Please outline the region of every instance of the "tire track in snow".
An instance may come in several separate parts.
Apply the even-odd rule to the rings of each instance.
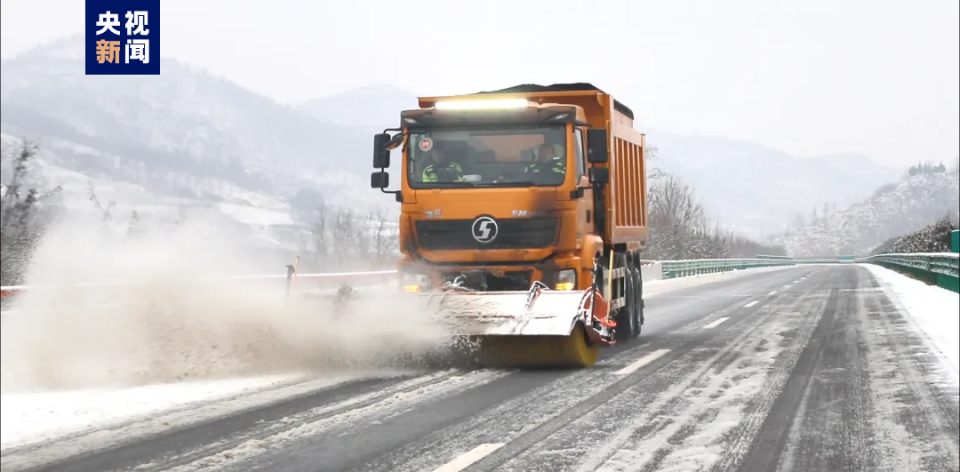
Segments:
[[[583,462],[579,470],[627,471],[647,471],[677,468],[681,470],[708,468],[731,449],[731,437],[752,436],[760,424],[755,418],[764,416],[769,405],[782,388],[805,340],[811,332],[810,313],[825,305],[824,297],[799,296],[791,293],[789,297],[777,297],[759,309],[761,317],[746,322],[759,324],[750,335],[729,345],[728,361],[716,365],[693,383],[688,378],[672,390],[672,397],[659,400],[664,403],[662,410],[637,416],[631,421],[640,428],[620,432],[618,449],[601,462],[597,460]]]
[[[167,431],[156,436],[140,438],[135,441],[30,470],[57,471],[103,471],[135,468],[139,471],[166,470],[179,465],[187,465],[187,470],[194,470],[197,462],[215,463],[228,456],[240,456],[230,451],[238,448],[245,452],[252,452],[251,441],[269,447],[271,438],[309,426],[317,430],[336,427],[340,421],[349,421],[351,414],[360,417],[397,407],[404,402],[417,401],[419,393],[422,400],[428,400],[436,392],[445,389],[463,387],[486,380],[491,375],[490,371],[477,371],[465,375],[453,370],[412,377],[366,379],[321,390],[295,398],[287,398],[273,404],[186,427]],[[201,444],[198,448],[184,449],[185,444]]]
[[[330,406],[285,417],[251,432],[252,434],[230,436],[227,444],[208,444],[189,454],[167,458],[163,461],[161,470],[173,472],[184,472],[213,467],[225,468],[239,466],[242,471],[250,466],[245,462],[250,458],[271,450],[281,450],[285,445],[303,438],[325,434],[330,435],[346,434],[358,424],[381,422],[410,409],[418,404],[436,401],[440,398],[486,384],[512,372],[484,369],[474,371],[449,371],[424,378],[413,379],[388,390],[383,390],[352,398]],[[138,468],[138,472],[151,469]]]
[[[864,326],[863,339],[866,344],[873,403],[873,429],[882,446],[877,471],[923,470],[960,470],[960,417],[955,393],[939,388],[936,378],[936,355],[930,353],[921,333],[907,321],[884,292],[870,292],[863,295],[864,309],[861,313],[861,322]],[[878,281],[871,279],[871,288],[879,287]]]
[[[703,319],[719,315],[729,315],[741,309],[742,302],[736,301],[709,315],[695,319],[654,341],[620,353],[612,358],[604,360],[589,369],[578,371],[490,410],[463,423],[438,431],[417,443],[364,465],[360,470],[367,472],[380,471],[416,471],[429,470],[480,444],[489,443],[506,443],[502,447],[471,466],[471,470],[503,470],[502,463],[595,409],[603,410],[612,396],[644,381],[643,372],[671,364],[672,360],[719,336],[724,336],[717,344],[722,345],[737,334],[723,335],[729,328],[735,333],[742,329],[750,329],[731,321],[709,331],[700,328]],[[670,349],[669,353],[657,359],[631,375],[616,375],[617,371],[643,356],[660,349]],[[537,468],[529,464],[524,470],[533,471]],[[578,447],[589,448],[590,444],[581,442]],[[665,381],[661,387],[668,388],[671,382]]]
[[[797,400],[795,392],[785,391],[771,412],[778,412],[777,408],[786,408],[776,416],[772,416],[765,424],[769,429],[760,432],[752,450],[741,465],[739,470],[752,471],[781,470],[785,471],[830,470],[874,472],[877,454],[869,417],[872,409],[864,350],[860,343],[861,328],[858,322],[863,302],[857,290],[860,284],[859,273],[856,268],[843,268],[840,286],[834,286],[831,301],[817,325],[817,332],[809,341],[808,348],[817,350],[815,356],[798,360],[794,373],[809,379]],[[781,434],[775,446],[765,441],[771,439],[764,434]],[[791,424],[784,424],[783,415],[789,415],[789,409],[793,410]]]
[[[481,462],[490,470],[504,471],[611,470],[608,461],[619,453],[633,455],[635,451],[624,451],[623,447],[638,437],[664,437],[663,431],[682,428],[685,417],[677,411],[690,402],[689,395],[700,387],[698,400],[704,401],[717,390],[715,382],[723,383],[725,379],[717,375],[742,358],[741,349],[752,344],[758,345],[764,342],[764,328],[770,328],[766,322],[774,313],[765,307],[757,310],[748,310],[729,324],[730,329],[697,345],[680,350],[657,369],[651,367],[648,374],[636,374],[634,381],[622,388],[610,388],[595,397],[602,403],[596,409],[574,411],[554,432],[538,428],[537,446],[534,450],[529,443],[510,457],[500,458],[502,464],[493,464],[491,460]],[[732,309],[731,313],[743,309],[740,305]],[[639,465],[638,461],[631,459],[630,465]],[[517,447],[515,442],[502,448]],[[531,442],[526,438],[521,438],[524,443]],[[648,449],[651,443],[645,443],[644,448]]]

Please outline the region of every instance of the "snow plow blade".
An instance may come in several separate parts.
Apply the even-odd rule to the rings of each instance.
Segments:
[[[607,305],[600,293],[592,289],[576,291],[551,290],[539,282],[535,282],[529,291],[485,292],[449,286],[427,292],[404,295],[420,298],[418,305],[461,342],[456,343],[456,350],[484,366],[495,367],[543,368],[548,367],[588,367],[596,362],[600,348],[614,344],[615,323],[607,317]]]
[[[492,292],[473,291],[457,287],[446,287],[422,294],[426,303],[425,308],[449,329],[451,333],[466,340],[461,346],[480,364],[493,367],[588,367],[596,362],[600,348],[614,344],[614,322],[607,319],[607,308],[601,294],[592,289],[577,291],[551,290],[537,281],[528,291]]]

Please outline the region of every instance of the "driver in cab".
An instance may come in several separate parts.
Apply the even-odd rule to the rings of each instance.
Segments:
[[[461,166],[455,163],[449,161],[444,149],[435,146],[429,153],[431,158],[431,163],[422,170],[422,182],[426,183],[431,182],[463,182],[463,171]]]
[[[564,174],[565,170],[565,163],[561,152],[558,151],[558,147],[548,143],[540,144],[537,150],[537,159],[524,168],[524,173],[543,174],[555,173]]]

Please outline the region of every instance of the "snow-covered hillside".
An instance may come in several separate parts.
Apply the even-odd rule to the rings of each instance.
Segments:
[[[872,254],[907,253],[929,253],[952,252],[951,232],[958,229],[958,223],[956,219],[945,217],[932,224],[912,233],[888,240],[874,249]]]
[[[118,211],[136,209],[140,213],[177,214],[184,207],[214,208],[237,222],[254,227],[291,224],[289,199],[306,189],[320,195],[328,204],[353,207],[389,206],[394,202],[368,187],[370,135],[343,126],[327,123],[191,66],[163,58],[161,76],[84,76],[81,36],[73,36],[2,61],[0,87],[4,149],[21,137],[30,139],[40,146],[39,169],[50,185],[62,185],[67,208],[89,208],[87,181],[91,181],[101,202],[115,201]]]
[[[924,227],[945,216],[949,216],[955,220],[960,210],[960,174],[955,170],[951,172],[914,175],[906,178],[897,184],[880,187],[873,196],[844,210],[835,212],[785,236],[778,239],[787,249],[790,254],[798,257],[843,254],[865,254],[888,239],[910,233]]]

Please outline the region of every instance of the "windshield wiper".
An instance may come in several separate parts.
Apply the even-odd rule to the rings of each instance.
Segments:
[[[505,181],[507,182],[491,183],[479,183],[474,186],[481,187],[492,187],[515,186],[533,186],[538,185],[534,182],[530,181]]]
[[[551,184],[541,184],[531,181],[509,181],[496,183],[490,182],[470,182],[462,181],[460,182],[424,182],[419,185],[425,185],[424,189],[435,188],[441,187],[446,188],[450,187],[457,188],[486,187],[520,187],[543,186],[556,186],[561,184],[549,185]]]
[[[460,181],[462,182],[421,182],[420,185],[429,186],[424,188],[441,187],[473,187],[477,185],[472,182]]]

